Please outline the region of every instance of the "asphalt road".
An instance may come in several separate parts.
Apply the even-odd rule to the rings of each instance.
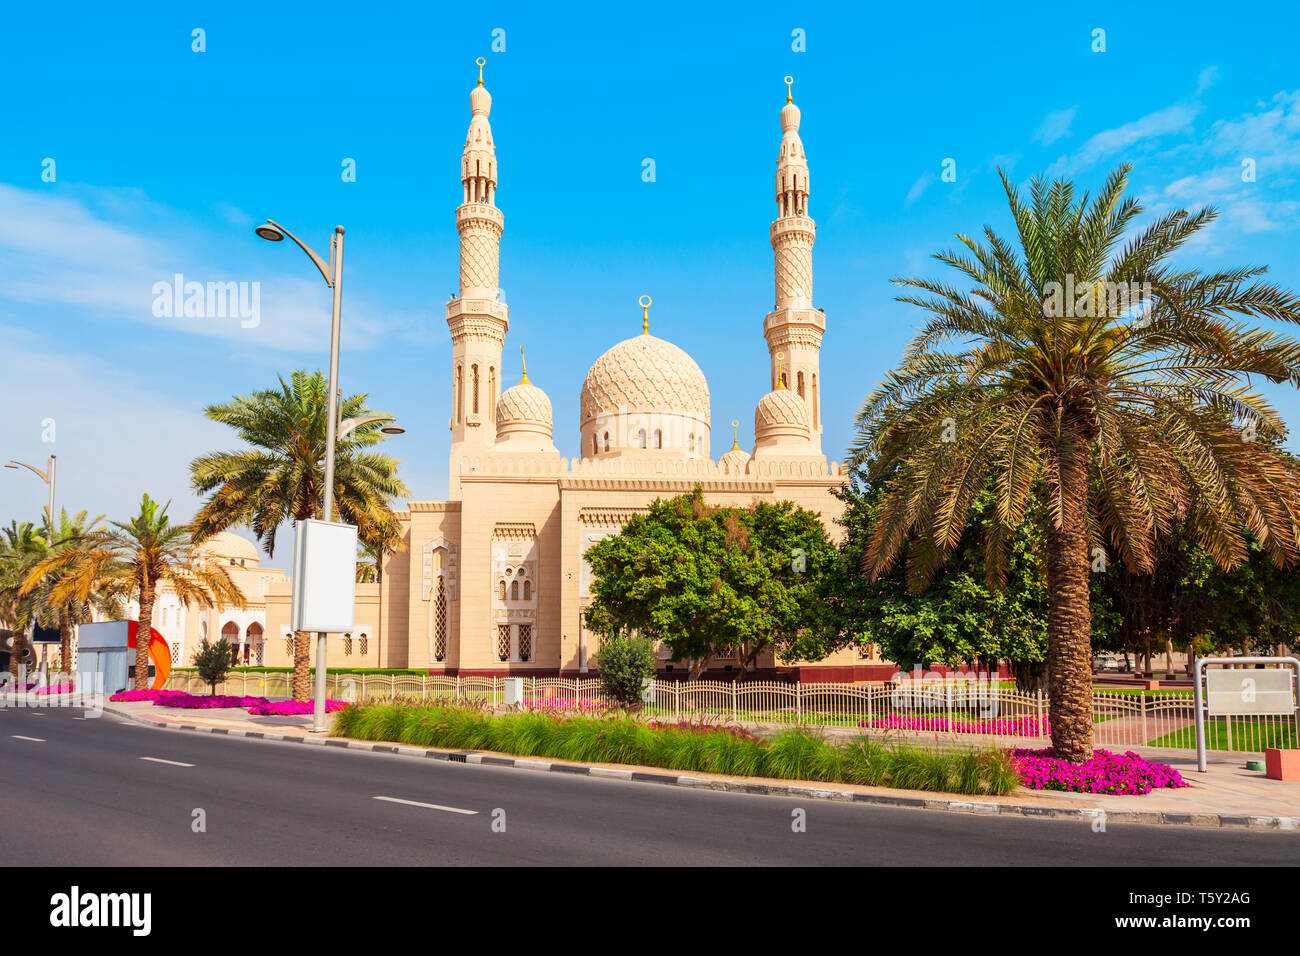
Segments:
[[[1300,853],[1300,834],[1113,824],[1098,834],[1085,822],[983,816],[710,791],[443,762],[428,759],[155,729],[108,716],[82,720],[80,709],[1,710],[0,722],[0,865],[510,865],[755,865],[778,864],[953,865],[1196,865],[1293,864]],[[806,812],[806,831],[794,832],[795,810]]]

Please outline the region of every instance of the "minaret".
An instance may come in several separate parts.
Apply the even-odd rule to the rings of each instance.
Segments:
[[[765,317],[764,332],[769,348],[771,389],[776,390],[782,384],[778,379],[784,376],[784,385],[805,404],[813,445],[819,454],[821,438],[819,360],[820,344],[825,328],[825,316],[812,306],[812,249],[815,238],[815,222],[808,216],[809,168],[799,132],[800,112],[792,97],[792,77],[786,76],[787,102],[780,114],[782,133],[776,176],[777,219],[770,226],[770,239],[774,251],[775,293],[774,310]]]
[[[446,304],[446,314],[453,348],[450,474],[449,494],[459,498],[459,479],[463,458],[488,449],[495,439],[495,407],[501,391],[501,353],[509,323],[507,306],[499,300],[499,244],[503,229],[503,215],[494,203],[497,184],[496,156],[489,119],[491,96],[483,85],[482,71],[485,60],[480,56],[478,85],[470,93],[471,117],[462,159],[463,204],[456,209],[456,223],[460,239],[460,267],[459,294]]]

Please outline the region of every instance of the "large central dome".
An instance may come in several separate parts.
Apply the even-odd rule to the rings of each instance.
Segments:
[[[597,359],[586,376],[580,396],[580,422],[584,456],[628,449],[679,450],[691,455],[706,455],[710,415],[709,392],[704,374],[689,354],[667,341],[645,333],[616,344]],[[611,442],[606,450],[607,432]]]

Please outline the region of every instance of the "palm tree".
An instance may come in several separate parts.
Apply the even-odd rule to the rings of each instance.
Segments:
[[[74,630],[77,625],[93,620],[95,611],[110,619],[119,618],[130,595],[119,581],[109,580],[102,582],[83,601],[73,597],[61,601],[55,598],[60,574],[55,571],[38,578],[30,576],[30,570],[24,578],[21,588],[22,595],[32,594],[45,617],[56,625],[60,632],[60,662],[63,670],[71,674],[71,644]],[[69,518],[67,510],[61,509],[57,528],[51,528],[47,515],[47,537],[50,542],[47,552],[66,550],[82,544],[101,530],[98,526],[103,519],[103,514],[88,521],[84,510]]]
[[[1046,504],[1046,575],[1050,601],[1048,679],[1053,749],[1071,762],[1085,761],[1092,753],[1089,571],[1105,569],[1106,545],[1137,573],[1151,572],[1156,540],[1180,522],[1225,570],[1246,560],[1250,536],[1283,566],[1300,556],[1300,475],[1260,435],[1281,435],[1285,425],[1270,404],[1250,387],[1251,376],[1300,386],[1300,340],[1250,325],[1233,315],[1300,322],[1300,297],[1259,280],[1263,267],[1202,273],[1169,263],[1170,255],[1217,216],[1213,209],[1168,212],[1120,246],[1126,229],[1142,208],[1124,193],[1129,166],[1118,168],[1092,203],[1067,181],[1032,181],[1028,205],[1002,175],[1020,248],[986,228],[983,242],[958,234],[964,250],[934,256],[977,284],[971,291],[920,278],[898,278],[895,283],[921,291],[898,298],[932,313],[897,368],[865,402],[859,414],[854,452],[885,490],[864,562],[870,576],[882,574],[906,551],[909,583],[919,589],[958,544],[974,497],[993,480],[998,504],[985,539],[988,577],[998,581],[1004,573],[1003,537],[1021,520],[1037,487]]]
[[[4,540],[0,542],[0,620],[13,634],[13,643],[9,663],[9,671],[16,679],[19,674],[19,663],[27,642],[28,631],[39,616],[39,602],[37,598],[22,591],[22,584],[30,569],[49,553],[49,545],[46,536],[32,523],[11,521],[10,526],[3,529]]]
[[[216,452],[196,458],[191,465],[193,487],[209,496],[193,520],[197,541],[239,524],[250,527],[268,554],[273,554],[277,530],[283,522],[322,517],[327,423],[328,384],[323,373],[297,370],[287,382],[280,377],[278,389],[269,389],[206,408],[207,417],[233,427],[248,447],[230,452]],[[384,439],[379,422],[356,427],[336,440],[335,493],[336,518],[356,525],[362,544],[386,540],[397,534],[398,522],[389,503],[408,491],[396,474],[397,462],[393,458],[367,450]],[[294,636],[293,699],[306,700],[310,693],[310,633],[298,630]],[[340,419],[370,415],[364,392],[340,402]]]
[[[379,585],[376,631],[376,661],[382,665],[382,640],[384,629],[382,592],[383,588],[383,565],[387,554],[403,550],[405,546],[404,537],[399,523],[395,520],[376,529],[367,540],[359,541],[358,547],[359,553],[356,565],[356,583],[374,583]]]
[[[224,567],[211,556],[194,547],[189,527],[172,524],[166,513],[170,502],[161,507],[146,494],[142,498],[139,513],[125,523],[111,522],[112,529],[89,534],[61,549],[56,549],[32,568],[24,585],[36,589],[47,575],[57,579],[49,590],[49,600],[58,606],[70,601],[85,603],[97,589],[129,595],[137,600],[139,607],[135,689],[147,688],[149,636],[151,632],[153,606],[161,585],[169,585],[183,604],[246,608],[245,598]]]

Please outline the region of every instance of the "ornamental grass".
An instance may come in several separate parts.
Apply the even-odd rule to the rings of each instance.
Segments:
[[[443,703],[388,701],[353,704],[336,713],[333,736],[456,750],[490,751],[525,757],[542,757],[579,762],[640,765],[679,771],[867,785],[975,795],[1004,795],[1020,783],[1010,756],[1000,751],[934,750],[864,737],[836,741],[808,728],[792,728],[766,740],[740,728],[644,721],[628,716],[520,712],[493,714],[482,709]]]

